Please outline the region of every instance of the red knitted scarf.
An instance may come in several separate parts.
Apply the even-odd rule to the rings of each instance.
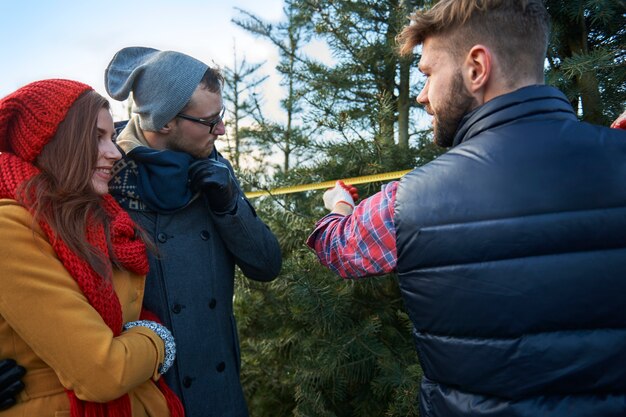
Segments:
[[[40,220],[39,225],[46,234],[60,260],[75,280],[88,301],[100,314],[115,336],[121,334],[123,323],[121,305],[111,282],[99,276],[88,263],[70,250],[45,221]],[[86,233],[88,242],[110,258],[114,257],[128,270],[138,274],[148,274],[148,264],[145,247],[141,240],[135,238],[135,229],[133,221],[109,194],[103,196],[103,206],[111,221],[110,230],[112,245],[114,254],[109,254],[103,224],[91,224]],[[0,198],[16,199],[18,186],[40,172],[36,167],[13,154],[0,152]],[[71,408],[71,417],[132,417],[129,395],[125,395],[107,403],[97,403],[82,401],[75,396],[74,392],[67,390]],[[172,417],[185,417],[181,402],[160,377],[157,385],[165,397]]]

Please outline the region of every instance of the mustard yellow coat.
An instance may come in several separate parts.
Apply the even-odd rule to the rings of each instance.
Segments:
[[[107,402],[128,392],[134,417],[169,417],[169,412],[164,397],[150,379],[158,378],[157,368],[164,358],[163,342],[155,333],[143,327],[135,327],[115,337],[98,313],[88,302],[72,277],[60,262],[42,230],[36,225],[28,211],[12,200],[0,199],[0,358],[12,358],[27,369],[24,391],[19,395],[17,405],[5,411],[0,412],[0,416],[57,417],[69,417],[69,402],[64,388],[73,390],[79,399],[96,402]],[[122,306],[124,322],[137,320],[141,310],[145,277],[122,271],[115,271],[113,278],[114,287]]]

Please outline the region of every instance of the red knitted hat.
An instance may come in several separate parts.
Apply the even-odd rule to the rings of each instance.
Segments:
[[[83,92],[93,89],[89,86],[76,81],[60,79],[49,79],[31,83],[19,89],[0,100],[0,152],[11,152],[27,162],[32,162],[54,135],[58,126],[62,122],[71,106]]]

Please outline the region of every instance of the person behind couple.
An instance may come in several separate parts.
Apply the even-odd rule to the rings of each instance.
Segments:
[[[132,220],[108,193],[112,165],[122,156],[113,142],[114,128],[107,101],[85,84],[69,80],[51,79],[30,83],[0,101],[0,255],[0,358],[13,358],[27,370],[24,380],[24,391],[19,394],[13,407],[0,413],[4,416],[114,416],[155,417],[182,416],[181,404],[160,377],[171,365],[175,351],[173,340],[166,328],[152,320],[140,320],[143,293],[148,264],[145,247]]]
[[[323,196],[330,214],[319,221],[308,242],[323,263],[344,277],[360,277],[395,272],[412,323],[417,351],[424,374],[420,394],[420,417],[538,417],[626,416],[626,315],[622,304],[626,288],[626,131],[579,122],[567,98],[557,89],[544,85],[543,69],[549,34],[549,17],[542,0],[441,0],[431,8],[417,11],[399,38],[403,53],[412,53],[415,45],[422,45],[419,69],[427,78],[417,100],[433,118],[434,142],[451,150],[354,206],[348,191],[339,184]]]

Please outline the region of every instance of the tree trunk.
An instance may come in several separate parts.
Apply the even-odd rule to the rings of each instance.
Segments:
[[[407,59],[400,59],[400,76],[398,106],[398,146],[403,149],[409,149],[409,122],[410,100],[410,70],[411,60]]]
[[[584,121],[596,124],[603,124],[606,122],[601,110],[603,108],[601,95],[599,89],[599,83],[597,77],[593,71],[588,71],[575,77],[574,82],[579,92],[582,105],[582,118]],[[566,36],[568,37],[566,44],[570,47],[569,56],[589,54],[587,40],[588,32],[582,11],[576,23],[572,23]]]

